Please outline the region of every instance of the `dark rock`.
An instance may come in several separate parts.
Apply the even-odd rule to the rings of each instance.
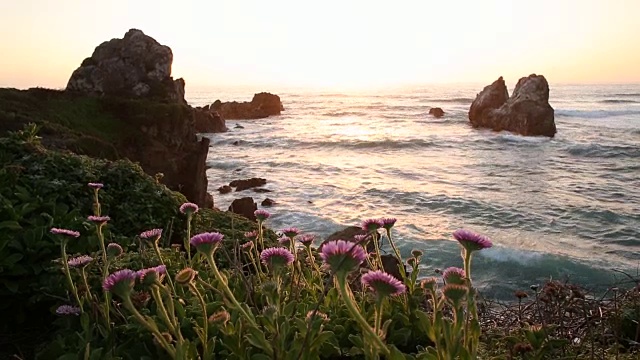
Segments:
[[[257,221],[254,213],[257,209],[257,205],[254,201],[252,197],[245,197],[243,198],[237,199],[233,201],[229,208],[229,211],[243,216],[252,221]]]
[[[276,202],[273,200],[269,198],[266,198],[262,201],[261,205],[264,206],[273,206]]]
[[[241,124],[237,124],[233,127],[236,129],[244,129],[244,126],[240,125]]]
[[[207,109],[203,108],[193,108],[192,112],[195,124],[196,131],[200,133],[220,133],[225,132],[228,130],[226,126],[225,121],[217,112],[209,110],[207,106]]]
[[[280,115],[284,108],[278,95],[263,92],[261,93],[255,94],[251,102],[222,102],[218,99],[212,104],[210,108],[220,113],[223,118],[228,120],[233,119],[257,119],[264,118],[275,115]]]
[[[554,110],[549,103],[549,86],[544,76],[532,74],[519,80],[510,99],[502,76],[492,84],[484,88],[482,92],[478,94],[469,111],[469,118],[473,127],[491,128],[495,131],[509,131],[527,136],[544,136],[553,137],[557,131],[554,120]]]
[[[469,118],[472,124],[480,121],[481,118],[484,118],[489,111],[500,108],[508,99],[509,97],[505,82],[502,76],[491,84],[487,86],[477,95],[475,100],[472,103],[469,112]]]
[[[256,188],[252,189],[253,192],[260,193],[268,193],[273,191],[268,189],[262,188]]]
[[[349,226],[341,230],[337,231],[330,235],[320,244],[320,250],[324,244],[330,241],[343,240],[351,242],[355,242],[355,236],[360,235],[365,235],[369,234],[360,227],[356,226]],[[374,246],[371,241],[371,237],[369,235],[366,240],[367,246],[368,251],[374,251]]]
[[[439,118],[443,116],[445,114],[442,108],[436,107],[434,108],[430,108],[429,113],[429,114],[435,116],[433,117]]]
[[[91,57],[84,60],[79,68],[74,71],[66,87],[67,91],[92,94],[140,98],[149,98],[185,104],[184,93],[185,82],[182,78],[174,81],[171,75],[171,70],[173,55],[170,48],[159,43],[139,30],[131,28],[122,39],[114,39],[104,42],[95,49]]]
[[[235,180],[229,183],[229,186],[234,187],[236,192],[241,191],[248,189],[265,185],[267,182],[267,180],[263,178],[251,178],[249,179],[239,180]]]
[[[218,190],[220,194],[226,194],[231,192],[232,190],[232,189],[229,185],[225,185],[220,187],[216,190]]]
[[[232,145],[237,146],[239,146],[240,142],[241,141],[237,140],[233,142]]]
[[[243,170],[242,168],[238,168],[234,170],[235,172],[239,172]]]
[[[400,263],[395,256],[388,254],[386,255],[381,255],[381,258],[384,271],[392,275],[397,279],[402,281],[402,276],[400,271],[400,267],[405,265]],[[408,273],[406,266],[405,267],[405,273]]]

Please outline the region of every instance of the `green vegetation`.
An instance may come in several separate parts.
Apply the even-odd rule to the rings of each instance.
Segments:
[[[102,182],[106,184],[101,201],[102,211],[113,218],[105,232],[106,240],[135,250],[140,242],[134,238],[143,230],[158,227],[166,229],[163,245],[168,246],[170,242],[181,243],[184,236],[185,218],[179,214],[178,207],[187,200],[182,194],[172,191],[144,173],[139,166],[126,160],[110,161],[45,149],[41,144],[35,126],[28,126],[8,137],[0,138],[0,316],[3,320],[0,327],[1,333],[15,333],[16,328],[47,328],[52,320],[51,308],[66,294],[64,283],[60,281],[59,267],[53,261],[60,257],[59,242],[49,231],[52,227],[72,229],[87,234],[94,225],[86,219],[92,212],[91,189],[87,187],[87,182]],[[231,238],[238,237],[241,233],[255,229],[255,224],[233,214],[204,209],[194,218],[194,231],[221,231]],[[96,249],[98,238],[94,235],[83,237],[82,241],[70,242],[67,249],[70,254],[88,253]]]
[[[612,290],[607,298],[594,299],[575,286],[553,282],[527,292],[517,293],[518,301],[503,307],[490,307],[479,301],[470,279],[471,253],[490,245],[475,237],[477,249],[460,240],[464,250],[460,264],[441,278],[422,279],[418,265],[423,252],[415,250],[409,259],[400,259],[410,269],[396,281],[373,275],[366,268],[380,269],[379,254],[367,255],[359,243],[350,243],[348,250],[332,244],[335,257],[324,262],[312,242],[304,242],[295,229],[282,230],[289,237],[265,260],[263,249],[274,249],[275,233],[233,214],[200,208],[190,219],[178,209],[187,200],[143,172],[139,166],[125,160],[107,161],[44,148],[33,124],[0,140],[0,315],[3,319],[0,357],[16,354],[23,359],[319,359],[636,359],[638,354],[640,299],[638,288]],[[208,233],[192,244],[193,256],[189,259],[181,245],[188,236],[189,223],[191,235]],[[92,257],[83,267],[64,266],[64,260],[84,255]],[[392,243],[392,223],[379,234],[371,228],[374,243],[383,235]],[[79,238],[51,233],[52,227],[79,231]],[[163,235],[143,240],[141,232],[162,227]],[[109,243],[119,244],[125,251],[120,254],[103,251]],[[88,219],[89,215],[109,215],[103,226]],[[122,269],[144,270],[145,276],[118,273]],[[339,257],[361,248],[356,260]],[[97,193],[86,184],[90,182],[105,183]],[[325,258],[332,253],[325,247]]]

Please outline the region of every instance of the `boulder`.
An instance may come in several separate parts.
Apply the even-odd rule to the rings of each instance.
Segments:
[[[442,108],[436,107],[434,108],[430,108],[429,113],[429,114],[435,116],[433,117],[439,118],[443,116],[445,114]]]
[[[243,216],[249,220],[256,221],[256,218],[254,213],[257,209],[257,205],[254,201],[252,197],[243,197],[245,198],[235,199],[229,207],[229,211]]]
[[[236,192],[245,190],[256,187],[259,187],[266,184],[267,180],[263,178],[249,178],[251,179],[235,180],[229,183],[229,187],[234,187]]]
[[[264,118],[275,115],[280,115],[284,108],[278,95],[263,92],[261,93],[255,94],[251,102],[221,102],[220,100],[216,100],[209,108],[220,113],[223,118],[228,120],[233,119],[257,119]]]
[[[554,110],[549,103],[549,86],[544,76],[533,74],[519,80],[510,98],[502,77],[483,89],[477,96],[469,109],[469,118],[473,127],[491,128],[495,131],[509,131],[527,136],[544,136],[553,137],[557,131],[554,120]]]
[[[220,133],[225,132],[228,130],[226,126],[225,121],[216,111],[213,111],[208,108],[202,108],[198,107],[192,109],[193,116],[195,124],[196,131],[200,133]]]
[[[231,192],[232,190],[232,189],[229,185],[225,185],[220,187],[216,190],[218,190],[220,194],[226,194]]]
[[[184,97],[185,89],[185,83],[183,79],[172,80],[171,71],[173,56],[170,48],[159,43],[139,30],[131,28],[122,39],[114,39],[104,42],[96,47],[91,57],[85,59],[73,73],[68,82],[66,90],[72,92],[133,98],[148,98],[186,104]]]
[[[269,198],[265,198],[262,202],[261,205],[266,207],[267,206],[273,206],[276,202],[273,200]]]

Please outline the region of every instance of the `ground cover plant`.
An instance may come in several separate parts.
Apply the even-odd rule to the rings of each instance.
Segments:
[[[451,235],[461,248],[461,260],[434,278],[421,273],[420,264],[427,254],[416,248],[407,259],[401,258],[394,240],[395,218],[367,219],[360,226],[368,233],[351,242],[340,240],[323,243],[293,227],[278,230],[279,238],[268,228],[270,213],[256,210],[257,224],[203,209],[172,192],[141,172],[133,171],[130,180],[145,182],[139,191],[127,193],[117,188],[132,189],[130,181],[109,173],[112,163],[97,164],[86,158],[48,152],[39,146],[34,129],[26,129],[1,140],[3,155],[25,168],[1,170],[6,185],[17,183],[32,186],[21,195],[3,191],[4,213],[13,216],[2,222],[3,286],[33,304],[46,304],[56,331],[38,347],[35,357],[41,359],[421,359],[486,359],[636,358],[640,301],[637,288],[613,290],[613,300],[589,298],[577,287],[557,282],[516,294],[518,302],[497,309],[482,301],[472,282],[473,255],[493,245],[487,237],[460,228]],[[43,268],[38,271],[15,270],[32,251],[19,245],[37,234],[38,257],[29,262]],[[54,185],[27,164],[55,163],[43,175],[57,168],[66,183]],[[382,264],[382,242],[388,245],[399,266],[396,277]],[[34,195],[51,187],[45,204],[29,205]],[[48,286],[31,284],[46,276]],[[76,169],[94,168],[90,174]]]

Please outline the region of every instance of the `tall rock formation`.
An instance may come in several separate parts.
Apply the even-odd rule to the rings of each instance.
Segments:
[[[549,103],[549,86],[544,76],[533,74],[519,80],[511,97],[509,97],[505,83],[502,77],[484,88],[477,96],[469,109],[469,118],[473,127],[489,128],[498,131],[509,131],[527,136],[546,136],[553,137],[557,131],[554,120],[554,110]]]
[[[131,28],[122,39],[114,39],[104,42],[95,49],[91,57],[85,59],[78,69],[74,71],[67,85],[66,90],[76,92],[104,95],[139,98],[148,98],[173,102],[184,103],[185,83],[183,79],[172,80],[171,73],[173,54],[170,48],[159,43],[139,30]]]
[[[112,142],[120,156],[139,163],[148,174],[163,173],[162,182],[174,190],[180,191],[191,201],[203,207],[213,207],[213,199],[207,191],[206,160],[209,147],[209,139],[197,139],[196,121],[205,122],[216,130],[225,131],[224,120],[188,106],[184,98],[184,79],[173,80],[171,73],[173,55],[170,48],[159,43],[139,30],[131,29],[120,39],[113,39],[99,45],[90,57],[84,60],[79,68],[73,72],[66,89],[67,96],[80,97],[87,95],[100,95],[98,99],[102,112],[111,114],[114,122],[113,126],[121,129]],[[87,122],[93,121],[89,116]]]

